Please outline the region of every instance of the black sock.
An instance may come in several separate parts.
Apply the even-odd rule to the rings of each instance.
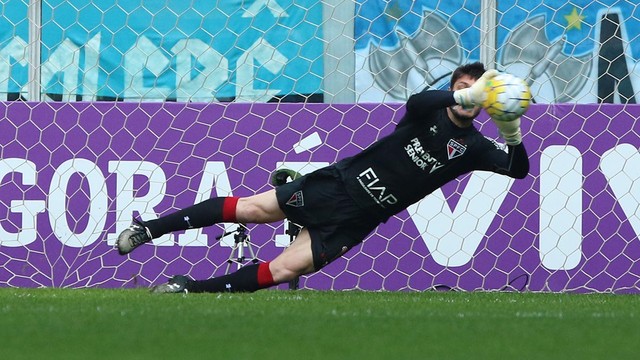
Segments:
[[[274,285],[270,273],[267,280],[261,278],[260,272],[268,271],[268,263],[247,265],[241,268],[237,271],[233,273],[219,277],[205,280],[192,280],[187,283],[186,288],[189,292],[199,293],[206,292],[253,292]]]
[[[185,230],[193,228],[201,228],[223,222],[235,222],[235,206],[237,202],[237,198],[231,197],[218,197],[206,200],[202,202],[154,220],[146,221],[144,223],[151,233],[153,238],[157,238],[163,235],[174,231]]]

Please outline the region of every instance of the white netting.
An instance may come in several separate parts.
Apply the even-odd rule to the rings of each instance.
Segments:
[[[216,237],[236,227],[232,224],[165,236],[124,259],[111,248],[117,233],[127,226],[132,215],[152,218],[214,196],[245,196],[271,188],[268,174],[281,166],[306,173],[359,151],[390,131],[404,111],[402,103],[417,90],[447,88],[452,70],[462,63],[478,61],[528,80],[535,103],[523,120],[524,139],[531,156],[531,176],[520,181],[482,173],[470,173],[383,224],[364,244],[319,273],[302,279],[301,287],[427,290],[433,288],[610,291],[637,290],[640,275],[637,208],[639,195],[637,106],[640,15],[633,1],[500,1],[270,0],[199,2],[169,1],[4,1],[0,18],[0,85],[2,115],[0,122],[0,284],[15,286],[143,286],[181,272],[200,278],[223,273],[234,242],[233,234],[218,241]],[[249,226],[252,248],[262,260],[274,257],[288,244],[287,223]],[[483,114],[477,124],[487,136],[497,138],[496,130]]]

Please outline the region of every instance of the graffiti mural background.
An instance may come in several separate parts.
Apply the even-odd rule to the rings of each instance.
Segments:
[[[471,4],[464,1],[441,2],[425,0],[413,2],[399,1],[363,0],[358,3],[356,22],[356,86],[359,102],[403,101],[412,93],[427,88],[447,88],[449,74],[459,64],[480,60],[480,44],[488,42],[482,33],[495,34],[496,69],[513,73],[526,79],[531,85],[535,101],[541,103],[635,103],[640,81],[638,74],[640,20],[634,1],[573,1],[569,3],[554,1],[531,2],[514,0],[497,2],[496,25],[492,30],[483,28],[479,2]]]

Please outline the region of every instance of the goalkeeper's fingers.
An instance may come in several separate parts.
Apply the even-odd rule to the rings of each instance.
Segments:
[[[476,106],[477,105],[481,105],[484,101],[488,95],[487,94],[487,82],[489,81],[499,74],[498,70],[492,69],[484,72],[483,74],[470,88],[471,95]]]
[[[485,71],[481,77],[481,79],[483,79],[485,81],[489,80],[500,74],[497,70],[493,69],[492,69]]]
[[[482,76],[476,80],[476,82],[468,88],[455,91],[454,94],[454,98],[457,104],[461,105],[464,108],[470,108],[481,105],[484,100],[486,96],[485,92],[486,86],[487,81],[498,75],[500,73],[496,70],[492,69],[484,72]]]

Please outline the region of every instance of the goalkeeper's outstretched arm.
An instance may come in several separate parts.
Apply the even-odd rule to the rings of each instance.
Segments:
[[[516,145],[507,145],[508,149],[508,159],[507,166],[504,170],[506,175],[514,178],[521,179],[525,178],[529,172],[529,161],[527,152],[523,143]]]
[[[529,171],[529,161],[527,152],[522,142],[522,138],[520,126],[521,122],[520,118],[517,118],[511,121],[501,121],[492,119],[498,128],[499,134],[506,142],[508,150],[508,154],[506,162],[503,165],[499,159],[495,159],[496,163],[496,168],[491,170],[503,174],[519,179],[525,178]]]
[[[529,172],[529,161],[527,152],[524,145],[521,143],[517,145],[507,145],[507,154],[502,150],[495,148],[490,151],[485,157],[481,157],[480,159],[479,169],[486,170],[518,179],[522,179],[526,177]]]
[[[530,166],[527,152],[524,145],[521,143],[517,145],[507,145],[507,153],[500,149],[495,148],[487,153],[485,156],[478,158],[478,166],[477,170],[482,170],[489,171],[504,175],[518,179],[523,179],[528,175]]]

